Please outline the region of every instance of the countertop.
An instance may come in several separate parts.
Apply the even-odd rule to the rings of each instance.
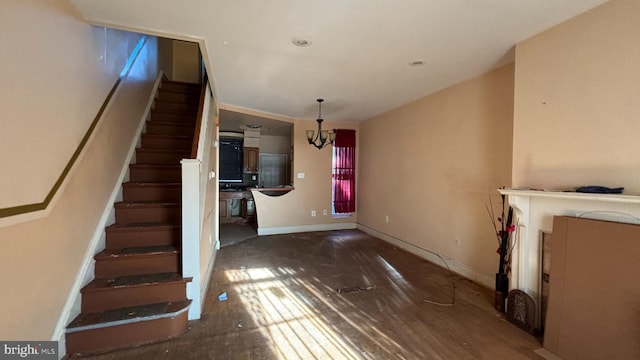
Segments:
[[[294,187],[290,186],[292,187],[280,187],[262,188],[248,188],[248,190],[255,191],[289,191],[294,190]]]

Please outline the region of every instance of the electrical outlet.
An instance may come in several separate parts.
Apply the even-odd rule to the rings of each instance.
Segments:
[[[325,208],[325,210],[323,210],[323,214],[325,217],[328,213],[328,212]]]
[[[299,179],[303,179],[305,178],[305,174],[306,173],[301,172],[297,173],[297,178]]]
[[[385,223],[389,223],[389,216],[385,216]]]
[[[454,237],[454,242],[456,246],[460,246],[461,245],[461,241],[460,237],[456,237],[458,236]]]
[[[311,216],[314,217],[316,216],[316,210],[312,210],[311,212]]]

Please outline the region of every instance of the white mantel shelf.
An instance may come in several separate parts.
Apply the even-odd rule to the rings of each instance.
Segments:
[[[512,195],[532,197],[543,197],[561,199],[595,201],[609,202],[632,203],[640,204],[640,196],[636,195],[616,194],[577,193],[579,192],[561,191],[538,190],[526,189],[499,189],[498,191],[504,195]]]
[[[553,216],[568,216],[636,224],[640,224],[640,196],[621,194],[600,194],[524,189],[499,189],[500,194],[508,196],[508,203],[514,210],[516,230],[513,238],[514,244],[512,258],[510,282],[510,288],[525,291],[536,301],[539,315],[541,285],[540,280],[541,258],[541,241],[542,233],[552,233],[553,221]]]

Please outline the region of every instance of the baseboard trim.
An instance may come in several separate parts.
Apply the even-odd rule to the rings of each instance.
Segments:
[[[420,257],[444,268],[446,268],[459,275],[469,279],[484,286],[492,289],[495,285],[495,279],[489,274],[484,273],[477,270],[443,255],[417,246],[406,241],[387,234],[365,225],[358,223],[356,228],[370,235],[380,239]]]
[[[303,225],[299,226],[277,227],[258,228],[258,236],[269,235],[273,235],[295,233],[305,232],[324,231],[339,230],[356,229],[357,227],[356,223],[335,223],[331,224],[325,224]]]

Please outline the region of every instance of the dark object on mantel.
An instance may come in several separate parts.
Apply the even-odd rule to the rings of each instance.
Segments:
[[[574,191],[581,193],[587,193],[610,194],[620,194],[624,191],[624,187],[612,188],[610,188],[602,186],[581,186],[583,187],[579,187]]]

